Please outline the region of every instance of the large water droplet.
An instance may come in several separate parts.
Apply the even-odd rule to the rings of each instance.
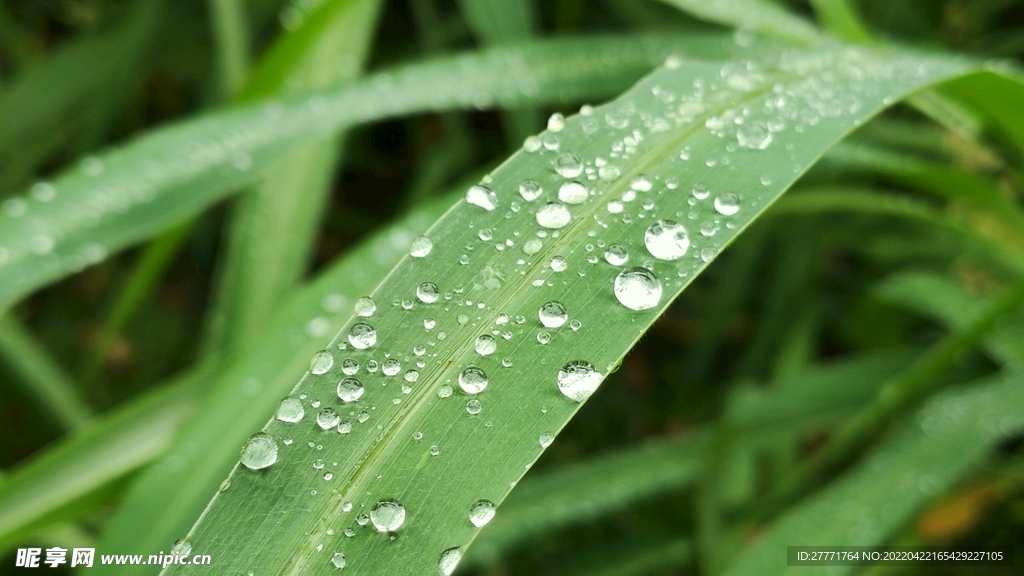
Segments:
[[[462,558],[462,552],[457,548],[450,548],[452,549],[445,550],[440,557],[438,566],[439,572],[442,576],[450,576],[453,574]]]
[[[334,357],[328,350],[321,350],[312,357],[310,364],[310,370],[313,375],[321,375],[330,370],[334,362]]]
[[[571,219],[571,215],[565,204],[554,202],[550,202],[539,208],[536,214],[536,220],[539,225],[545,228],[552,229],[560,229],[567,225]]]
[[[412,257],[419,258],[423,258],[431,253],[433,246],[432,240],[425,236],[419,236],[412,241],[409,252]]]
[[[416,293],[417,297],[421,302],[429,304],[436,302],[439,297],[439,291],[437,285],[431,282],[422,282],[417,288]]]
[[[649,269],[639,267],[622,270],[614,279],[614,294],[617,300],[624,306],[632,310],[639,311],[653,308],[659,304],[662,293],[662,287],[660,281]]]
[[[555,301],[549,301],[541,306],[538,312],[538,316],[542,324],[548,328],[558,328],[565,324],[568,318],[567,312],[565,307],[561,302]]]
[[[577,181],[570,181],[562,184],[559,189],[558,198],[564,203],[573,205],[580,204],[586,201],[588,197],[588,190],[584,185]]]
[[[715,198],[714,203],[715,209],[721,214],[727,216],[731,216],[737,213],[740,207],[737,195],[732,193],[724,193]]]
[[[469,518],[472,524],[477,527],[481,527],[487,524],[495,516],[496,507],[494,503],[488,500],[478,500],[471,508],[469,514]]]
[[[275,463],[277,459],[278,449],[277,443],[270,435],[261,432],[254,435],[249,438],[243,447],[240,460],[243,465],[250,469],[257,470],[266,468]]]
[[[772,139],[772,134],[767,128],[757,123],[741,125],[737,132],[737,140],[740,145],[746,148],[761,150],[767,148]]]
[[[357,316],[364,317],[370,317],[376,312],[376,303],[369,297],[361,297],[354,303],[354,312]]]
[[[583,172],[583,164],[580,158],[576,153],[568,152],[559,155],[555,160],[555,169],[558,174],[565,178],[574,178]]]
[[[621,244],[611,244],[604,253],[605,260],[610,264],[614,266],[620,266],[625,264],[628,260],[628,252]]]
[[[321,410],[317,415],[316,422],[321,429],[326,430],[333,428],[338,425],[340,421],[340,417],[334,409],[329,407]]]
[[[603,379],[603,375],[599,373],[591,363],[581,360],[576,360],[568,363],[558,372],[557,377],[558,386],[563,395],[577,402],[581,402],[587,399],[598,387]]]
[[[488,386],[488,378],[485,372],[477,366],[470,366],[461,372],[458,377],[458,382],[461,389],[468,394],[477,394],[483,391]]]
[[[496,349],[496,343],[493,337],[489,335],[480,335],[475,342],[475,349],[477,353],[483,356],[487,356],[494,353]]]
[[[656,258],[669,261],[676,260],[685,255],[690,245],[689,237],[685,228],[678,223],[668,220],[659,220],[650,226],[645,233],[644,240],[647,250]]]
[[[391,499],[379,500],[372,508],[369,517],[375,528],[380,532],[394,532],[403,524],[406,516],[406,510],[397,500]]]
[[[292,423],[300,421],[304,416],[304,409],[301,401],[296,398],[290,397],[286,397],[280,403],[276,415],[276,419],[283,422]]]
[[[366,349],[375,345],[377,340],[377,334],[374,328],[368,324],[364,323],[357,323],[349,330],[348,339],[351,345],[358,349]]]
[[[333,556],[331,561],[335,568],[340,570],[344,568],[347,564],[346,559],[344,554],[340,552],[336,552]]]
[[[474,185],[467,190],[466,197],[466,201],[471,204],[481,207],[488,211],[494,210],[498,203],[497,197],[495,193],[487,187],[479,185]]]
[[[361,382],[355,378],[345,378],[338,383],[337,390],[338,397],[343,401],[347,403],[357,401],[364,393],[365,389]]]

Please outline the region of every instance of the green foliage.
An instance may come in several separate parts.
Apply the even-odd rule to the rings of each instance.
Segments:
[[[165,574],[334,574],[450,574],[613,574],[750,575],[813,571],[780,562],[788,545],[1012,545],[1024,537],[1023,413],[1024,187],[1024,86],[1015,59],[1014,3],[967,0],[926,15],[912,0],[715,1],[339,0],[294,3],[95,1],[84,11],[11,2],[0,13],[0,372],[6,421],[0,452],[0,575],[13,567],[16,548],[92,546],[101,555],[179,552],[211,556],[212,565],[170,565]],[[140,563],[93,566],[97,574],[158,574],[160,567]],[[270,442],[274,458],[254,458],[250,442]]]

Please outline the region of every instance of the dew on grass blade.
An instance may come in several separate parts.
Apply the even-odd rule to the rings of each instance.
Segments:
[[[660,281],[650,270],[640,267],[636,267],[623,270],[615,277],[613,284],[613,291],[617,300],[625,307],[635,311],[647,310],[658,305],[662,294],[662,287]]]
[[[358,323],[353,325],[348,334],[348,340],[353,347],[359,349],[367,349],[375,345],[377,340],[377,334],[375,329],[367,323]]]
[[[560,229],[566,226],[571,219],[571,215],[566,206],[563,204],[555,202],[550,202],[539,208],[536,214],[536,220],[539,225],[545,228],[552,229]]]
[[[457,548],[452,548],[447,550],[446,550],[441,554],[438,565],[439,573],[443,576],[450,576],[453,574],[462,558],[462,552]]]
[[[549,301],[541,306],[538,312],[539,319],[543,326],[550,328],[558,328],[565,324],[568,318],[567,312],[565,307],[561,302],[555,301]]]
[[[469,514],[469,519],[472,524],[477,527],[482,527],[488,523],[495,515],[496,507],[494,503],[488,500],[478,500],[471,508]]]
[[[603,379],[603,375],[599,373],[591,363],[581,360],[574,360],[564,365],[557,375],[557,382],[559,390],[567,397],[577,402],[581,402],[587,399],[598,387]]]
[[[406,517],[406,510],[397,500],[391,499],[384,499],[375,503],[370,512],[369,519],[377,530],[383,533],[396,531],[403,524]]]
[[[425,257],[431,253],[433,246],[431,239],[425,236],[419,236],[411,242],[409,254],[415,258],[421,258]]]
[[[301,401],[293,397],[285,397],[280,403],[276,413],[276,419],[283,422],[290,423],[294,423],[300,421],[304,416],[304,409]]]
[[[488,377],[484,371],[478,367],[474,366],[470,366],[463,370],[458,377],[458,382],[461,389],[468,394],[477,394],[483,391],[488,386]]]
[[[354,312],[357,316],[364,317],[369,317],[373,315],[376,310],[376,303],[369,297],[361,297],[354,303]]]
[[[240,460],[243,465],[250,469],[255,470],[263,469],[272,465],[276,462],[278,453],[278,447],[276,442],[270,435],[261,432],[254,435],[248,439],[243,447]]]
[[[328,350],[321,350],[313,356],[310,362],[310,372],[315,375],[321,375],[329,371],[334,363],[334,357]]]
[[[468,189],[465,197],[467,202],[476,206],[483,208],[488,211],[494,210],[498,203],[497,197],[495,193],[487,187],[480,185],[474,185]]]
[[[336,552],[332,557],[331,562],[335,568],[339,570],[345,568],[347,563],[345,555],[340,552]]]
[[[355,378],[349,377],[340,381],[337,387],[337,395],[344,403],[349,403],[357,401],[364,393],[365,389],[361,382]]]
[[[645,246],[651,255],[660,260],[673,261],[683,257],[691,244],[686,229],[678,223],[668,220],[659,220],[650,226],[646,231],[644,237]]]

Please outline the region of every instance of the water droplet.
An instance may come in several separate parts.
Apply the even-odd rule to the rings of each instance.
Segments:
[[[419,236],[413,240],[410,246],[410,256],[417,258],[423,258],[431,253],[433,246],[431,239],[425,236]]]
[[[351,432],[352,428],[352,422],[348,420],[343,420],[338,423],[337,429],[340,434],[347,434]]]
[[[323,430],[327,430],[333,428],[338,425],[340,418],[337,412],[332,408],[323,408],[318,414],[316,421],[318,426]]]
[[[478,500],[471,508],[469,514],[469,519],[472,524],[477,527],[482,527],[488,523],[495,515],[496,507],[494,503],[488,500]]]
[[[772,139],[772,134],[767,128],[757,123],[741,125],[737,132],[737,140],[740,145],[746,148],[753,149],[762,150],[768,147]]]
[[[550,342],[550,332],[542,331],[537,334],[537,340],[541,345],[545,345]]]
[[[496,349],[496,343],[493,337],[489,335],[480,335],[475,342],[475,349],[477,353],[483,356],[487,356],[494,353]]]
[[[540,435],[539,439],[539,443],[542,448],[547,448],[552,443],[555,438],[554,434],[550,432],[545,432]]]
[[[614,266],[620,266],[625,264],[628,260],[628,253],[622,245],[618,244],[611,244],[604,253],[605,260],[610,264]]]
[[[478,236],[480,240],[486,242],[490,241],[493,237],[493,231],[489,228],[483,228],[478,231]],[[472,249],[471,246],[467,246],[467,249]]]
[[[317,459],[312,463],[312,467],[315,469],[319,470],[324,468],[324,461],[321,459]]]
[[[457,548],[452,548],[447,550],[446,550],[441,554],[438,566],[440,574],[443,576],[451,576],[454,572],[462,558],[462,552]]]
[[[331,561],[337,570],[343,569],[346,565],[346,559],[344,554],[340,552],[336,552],[333,556]]]
[[[304,409],[302,403],[298,399],[291,397],[286,397],[280,403],[276,415],[276,419],[283,422],[292,423],[300,421],[304,416]]]
[[[573,205],[580,204],[586,201],[588,197],[588,190],[584,185],[577,181],[569,181],[562,184],[559,189],[558,198],[564,203]]]
[[[240,460],[243,465],[250,469],[255,470],[263,469],[268,467],[275,463],[277,459],[278,449],[277,443],[270,435],[261,432],[254,435],[249,438],[243,447]]]
[[[184,539],[178,539],[173,543],[170,551],[172,555],[181,556],[188,556],[191,552],[192,548],[191,543]]]
[[[431,282],[423,282],[417,287],[416,294],[418,299],[423,303],[430,304],[436,302],[439,297],[439,291],[437,285]]]
[[[650,309],[658,305],[662,294],[662,287],[660,281],[650,270],[640,267],[623,270],[617,275],[614,281],[614,294],[617,300],[624,306],[632,310],[638,311]]]
[[[501,363],[503,367],[507,368],[512,366],[513,364],[512,360],[510,357],[506,357],[504,358],[503,358]]]
[[[361,297],[354,303],[354,312],[357,316],[364,317],[370,317],[376,312],[376,303],[369,297]]]
[[[717,256],[718,252],[717,248],[711,247],[706,247],[700,251],[700,256],[703,262],[708,262],[712,260]]]
[[[342,362],[342,372],[346,375],[350,376],[356,374],[359,369],[359,363],[351,359],[347,359]]]
[[[567,312],[565,307],[561,302],[555,301],[549,301],[541,306],[538,312],[538,316],[543,326],[550,328],[558,328],[565,324],[568,318]]]
[[[614,214],[618,214],[622,212],[624,208],[624,206],[622,202],[618,200],[612,200],[607,204],[606,208],[608,212]]]
[[[575,320],[570,321],[569,325],[572,330],[576,331],[580,330],[582,326],[582,322],[574,319]]]
[[[436,445],[432,445],[429,449],[429,453],[433,456],[438,456],[440,451],[438,446]]]
[[[364,323],[356,323],[350,330],[348,336],[348,340],[353,347],[359,349],[367,349],[375,345],[377,340],[377,334],[374,328],[368,324]]]
[[[471,204],[481,207],[488,211],[492,211],[496,208],[498,203],[496,194],[487,187],[479,185],[474,185],[469,188],[466,194],[466,201]]]
[[[581,402],[587,399],[598,387],[603,379],[603,375],[599,373],[591,363],[579,359],[568,363],[558,372],[557,377],[558,386],[563,395],[577,402]]]
[[[472,399],[467,402],[466,407],[466,411],[471,415],[476,415],[480,413],[482,409],[482,406],[479,400]]]
[[[556,272],[561,272],[567,269],[567,262],[564,257],[558,256],[553,256],[551,259],[549,264],[551,269]]]
[[[692,186],[691,192],[694,198],[698,200],[702,200],[706,199],[710,194],[710,190],[705,184],[697,183]]]
[[[549,118],[547,122],[547,129],[552,132],[559,132],[564,128],[565,124],[565,120],[564,116],[560,113],[555,112]]]
[[[526,180],[521,183],[519,187],[519,192],[525,201],[533,201],[540,197],[543,193],[543,189],[539,183],[533,180]]]
[[[577,154],[570,152],[560,154],[556,159],[554,164],[556,172],[561,176],[565,178],[574,178],[580,175],[583,170],[583,164],[580,158]]]
[[[416,370],[408,370],[403,376],[404,380],[408,382],[412,383],[417,381],[419,377],[419,372]]]
[[[396,531],[404,522],[406,515],[406,510],[397,500],[391,499],[384,499],[375,503],[370,512],[369,519],[378,531],[384,533]]]
[[[536,214],[536,220],[539,225],[545,228],[552,229],[560,229],[567,225],[571,219],[571,215],[565,204],[554,202],[550,202],[539,208]]]
[[[390,359],[385,360],[381,366],[381,370],[385,376],[394,376],[398,374],[401,370],[401,365],[399,361],[393,358],[388,358]]]
[[[732,193],[725,193],[716,197],[714,201],[714,208],[721,214],[727,216],[731,216],[737,213],[740,207],[737,195]]]
[[[633,178],[630,183],[630,188],[637,191],[644,192],[650,191],[653,185],[653,183],[650,177],[641,173]]]
[[[485,372],[477,366],[470,366],[463,370],[458,377],[458,382],[461,389],[468,394],[477,394],[483,391],[488,386],[488,378]]]
[[[599,178],[604,181],[612,181],[616,179],[620,176],[621,172],[619,168],[612,164],[607,164],[600,167],[598,173]]]
[[[443,399],[451,396],[453,392],[452,387],[446,384],[440,387],[437,392],[438,397]]]
[[[321,375],[330,370],[334,362],[334,357],[328,350],[321,350],[312,357],[310,364],[310,370],[313,375]]]
[[[355,378],[345,378],[337,385],[337,395],[343,402],[348,403],[357,401],[364,393],[365,389],[360,381]]]
[[[533,238],[524,242],[522,249],[523,253],[527,255],[531,255],[535,254],[540,251],[543,247],[543,242],[539,239]]]
[[[675,222],[667,220],[659,220],[650,226],[645,233],[644,239],[645,245],[650,254],[656,258],[669,261],[676,260],[685,255],[689,247],[690,243],[686,229],[681,225]]]

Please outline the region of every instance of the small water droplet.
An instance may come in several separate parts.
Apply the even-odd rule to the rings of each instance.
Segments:
[[[523,253],[527,255],[531,255],[535,254],[540,251],[543,247],[543,242],[539,239],[533,238],[524,242],[522,249]]]
[[[172,555],[179,556],[188,556],[191,552],[192,548],[191,543],[184,539],[178,539],[173,543],[170,551]]]
[[[539,225],[545,228],[552,229],[560,229],[567,225],[571,219],[571,215],[565,204],[554,202],[550,202],[539,208],[536,214],[536,220]]]
[[[453,393],[453,388],[447,384],[440,387],[437,392],[438,397],[443,399],[450,397]]]
[[[354,312],[357,316],[364,317],[370,317],[376,312],[376,303],[369,297],[361,297],[354,303]]]
[[[458,377],[458,382],[461,389],[468,394],[477,394],[483,391],[488,386],[488,377],[484,371],[478,367],[474,366],[469,366],[460,373]]]
[[[348,420],[343,420],[338,423],[337,430],[339,434],[347,434],[351,432],[352,428],[352,422]]]
[[[425,236],[419,236],[412,241],[409,252],[412,257],[419,258],[423,258],[431,253],[433,246],[431,239]]]
[[[431,456],[438,456],[440,451],[438,446],[437,445],[433,445],[429,448],[429,452]]]
[[[628,252],[621,244],[611,244],[606,250],[604,254],[605,261],[614,266],[620,266],[625,264],[628,260]]]
[[[389,358],[383,362],[381,366],[381,370],[385,376],[394,376],[398,374],[401,370],[401,365],[399,361],[393,358]]]
[[[703,262],[708,262],[712,260],[717,256],[718,252],[717,248],[711,247],[706,247],[700,251],[700,256]]]
[[[457,548],[451,548],[443,552],[440,557],[438,566],[439,572],[442,576],[450,576],[453,574],[462,558],[462,552]]]
[[[337,395],[343,402],[348,403],[355,402],[364,394],[365,388],[358,379],[349,377],[340,381],[337,387]]]
[[[466,411],[471,415],[476,415],[480,413],[482,409],[482,406],[479,400],[472,399],[467,402],[466,407]]]
[[[383,533],[396,531],[404,522],[406,515],[406,510],[397,500],[391,499],[384,499],[375,503],[370,512],[370,520],[378,531]]]
[[[358,323],[353,325],[348,334],[348,339],[351,345],[358,349],[367,349],[375,345],[377,340],[377,334],[374,328],[368,324],[364,323]]]
[[[321,350],[312,357],[310,364],[310,370],[313,375],[321,375],[330,370],[334,362],[334,357],[328,350]]]
[[[772,140],[772,134],[766,127],[758,123],[741,125],[737,132],[737,140],[740,145],[746,148],[751,149],[762,150],[768,147]]]
[[[550,342],[550,332],[542,331],[537,334],[537,340],[541,345],[545,345]]]
[[[550,261],[549,265],[552,270],[556,272],[561,272],[567,269],[567,262],[564,257],[558,256],[553,256]]]
[[[243,447],[240,460],[243,465],[250,469],[255,470],[263,469],[268,467],[275,463],[277,459],[278,449],[277,443],[270,435],[261,432],[254,435],[249,438]]]
[[[577,181],[569,181],[562,184],[559,189],[558,196],[559,200],[567,204],[574,205],[580,204],[586,201],[588,197],[588,190],[584,185]]]
[[[489,335],[480,335],[475,342],[475,349],[477,353],[483,356],[487,356],[494,353],[496,349],[496,343],[493,337]]]
[[[493,191],[486,187],[481,185],[474,185],[468,189],[465,197],[467,202],[476,206],[483,208],[488,211],[494,210],[498,204],[497,196]]]
[[[416,294],[418,299],[423,303],[430,304],[436,302],[439,297],[439,291],[437,285],[431,282],[423,282],[417,287]]]
[[[635,267],[620,271],[614,280],[613,289],[616,299],[624,306],[632,310],[638,311],[650,309],[658,305],[662,294],[662,287],[660,281],[650,270],[640,267]]]
[[[403,375],[404,381],[412,383],[417,381],[419,377],[419,372],[416,370],[409,370]]]
[[[570,152],[566,152],[557,156],[554,162],[555,169],[558,174],[565,178],[575,178],[581,174],[583,170],[583,163],[577,154]]]
[[[541,306],[538,312],[538,316],[543,326],[550,328],[558,328],[565,324],[568,318],[567,312],[565,307],[561,302],[555,301],[549,301]]]
[[[587,399],[598,387],[603,379],[603,375],[599,373],[591,363],[581,360],[575,360],[564,365],[557,375],[557,384],[563,395],[577,402],[581,402]]]
[[[740,207],[739,200],[736,194],[730,193],[725,193],[716,197],[714,201],[714,208],[721,214],[727,216],[731,216],[737,213]]]
[[[565,120],[564,116],[560,113],[555,112],[549,118],[547,122],[547,129],[552,132],[559,132],[564,128],[565,124]]]
[[[338,425],[340,418],[337,412],[332,408],[323,408],[318,414],[316,421],[318,426],[323,430],[327,430],[333,428]]]
[[[283,422],[292,423],[300,421],[304,416],[304,409],[302,403],[298,399],[291,397],[286,397],[280,403],[276,415],[276,419]]]
[[[650,177],[641,173],[633,178],[630,183],[630,188],[640,192],[646,192],[651,190],[653,183]]]
[[[351,359],[347,359],[342,362],[342,370],[343,374],[350,376],[356,374],[359,369],[359,363]]]
[[[347,562],[344,554],[340,552],[336,552],[333,556],[331,561],[335,568],[339,570],[345,568]]]
[[[495,516],[496,508],[495,504],[488,500],[479,500],[472,505],[469,514],[469,519],[472,524],[477,527],[482,527],[488,523]]]
[[[690,241],[686,229],[678,223],[668,220],[659,220],[650,226],[645,233],[644,238],[645,246],[651,255],[661,260],[675,261],[685,255],[690,245]]]
[[[582,322],[574,319],[574,320],[570,321],[569,325],[571,329],[571,330],[576,331],[580,330],[582,326]]]
[[[697,183],[692,186],[691,192],[694,198],[698,200],[703,200],[709,197],[710,191],[708,187],[704,184],[700,183]]]
[[[523,199],[527,201],[533,201],[540,197],[543,193],[543,189],[539,183],[533,180],[524,180],[519,187],[519,192]]]
[[[539,443],[542,448],[547,448],[552,443],[555,438],[554,434],[550,432],[545,432],[540,435],[539,439]]]

